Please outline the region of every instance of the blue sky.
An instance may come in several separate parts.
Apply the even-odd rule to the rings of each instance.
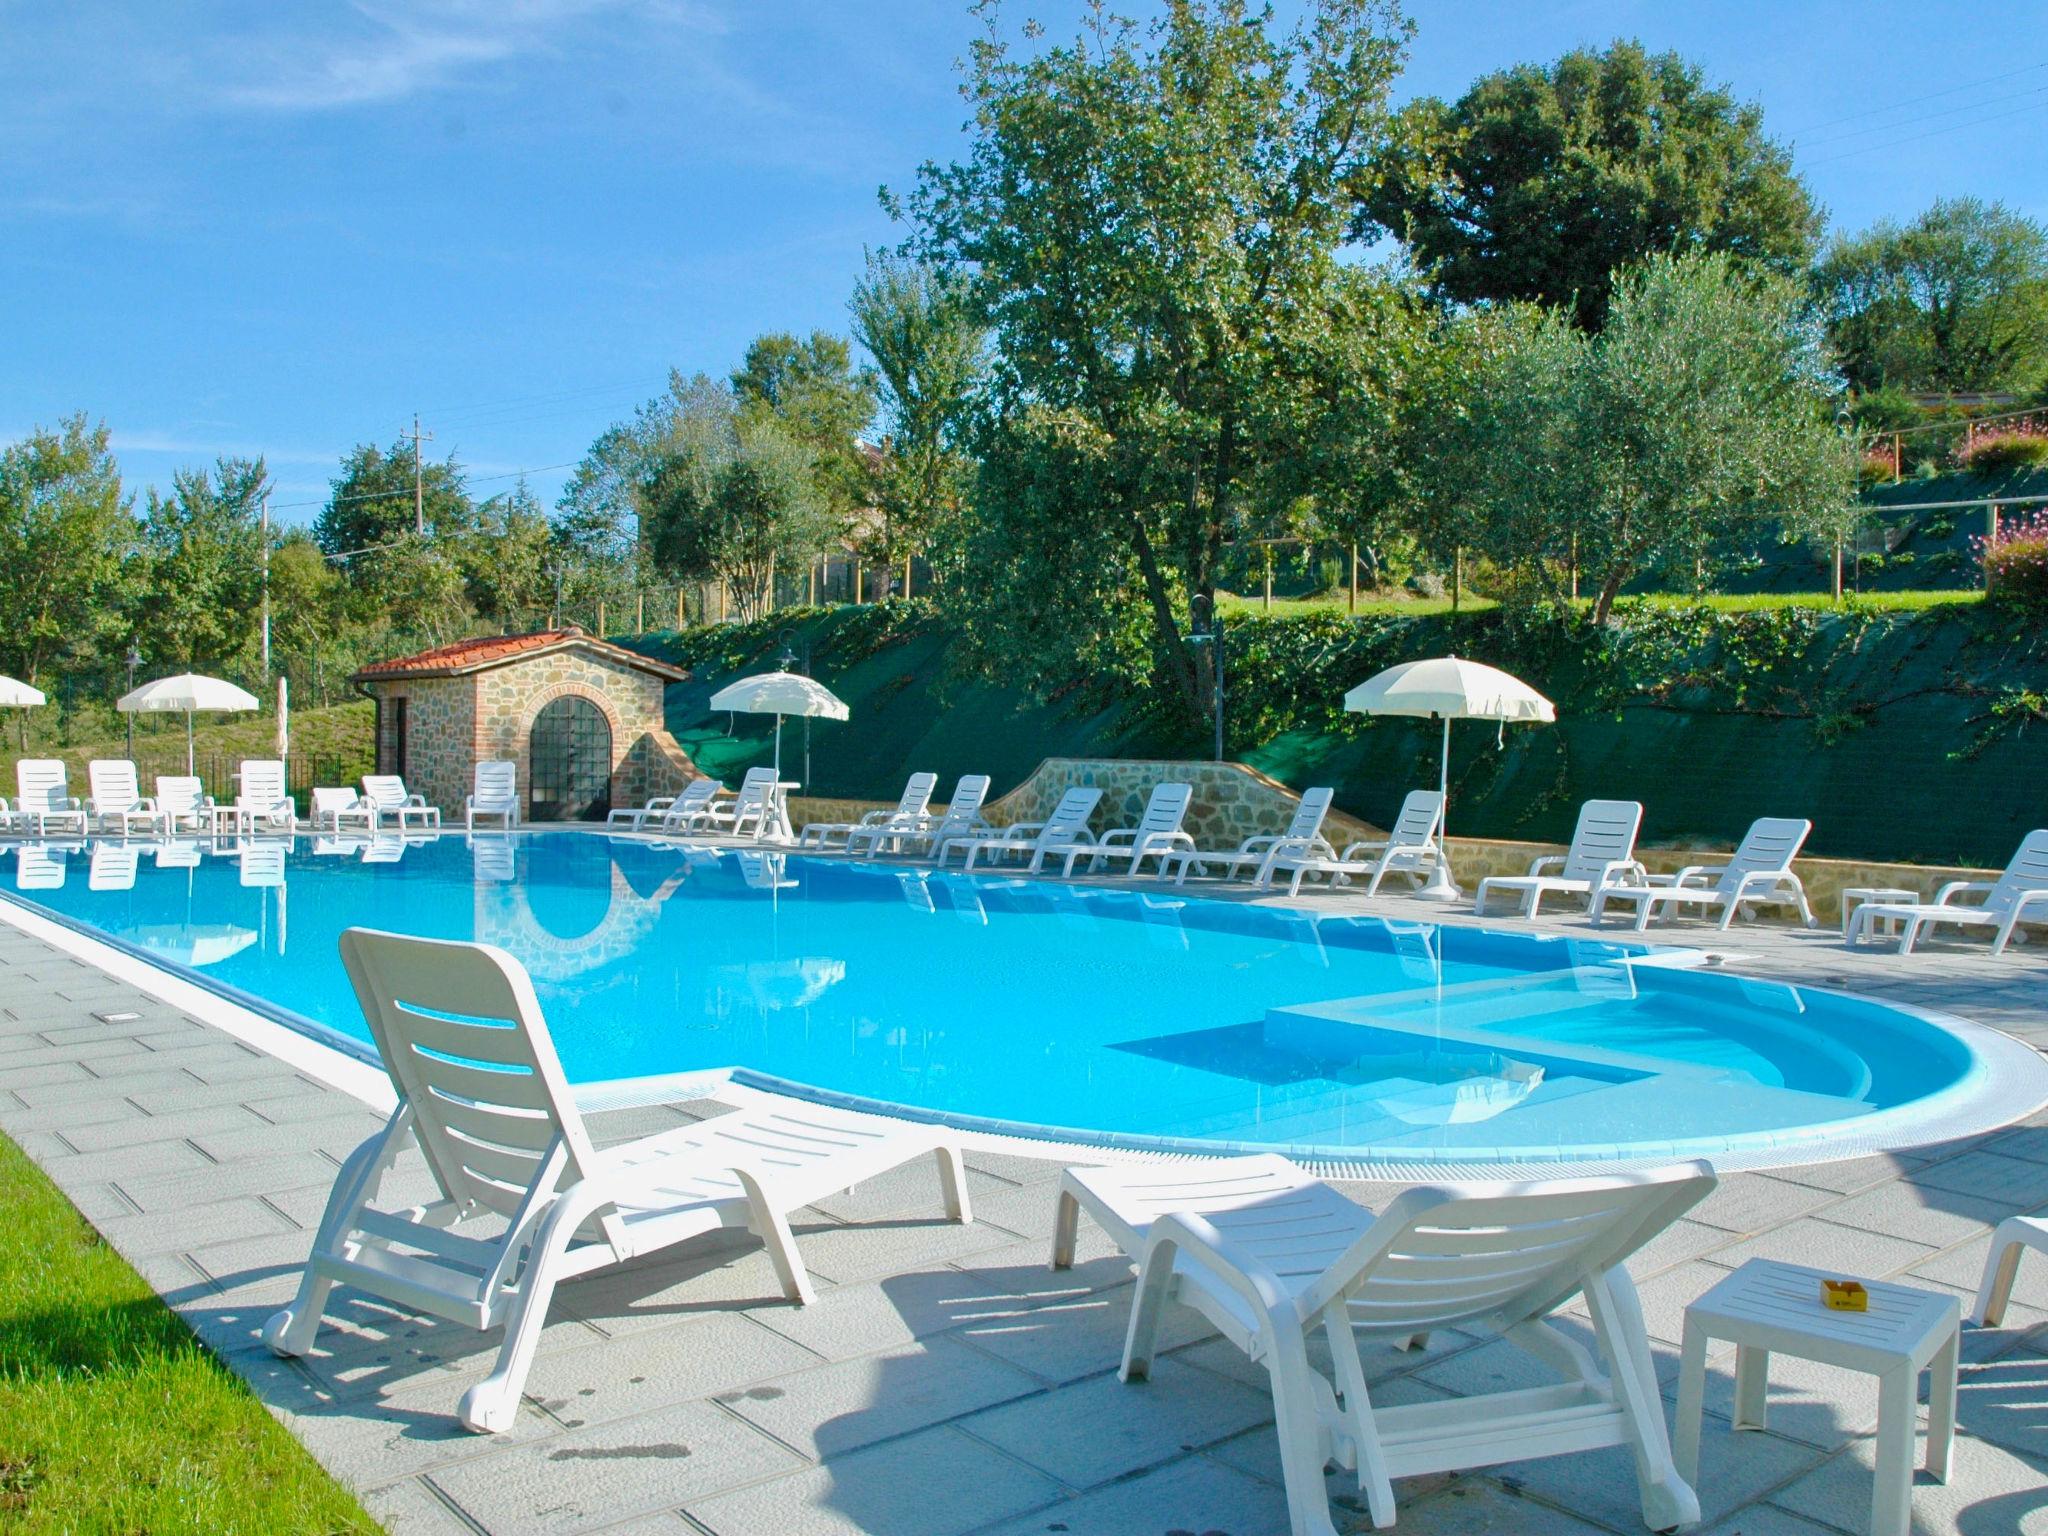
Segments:
[[[232,451],[268,454],[283,519],[310,518],[341,453],[362,439],[388,443],[419,408],[439,454],[453,448],[486,494],[522,468],[549,502],[592,437],[658,389],[670,367],[724,373],[751,336],[768,329],[844,328],[844,303],[865,246],[898,238],[875,202],[879,183],[906,184],[920,160],[953,154],[964,114],[953,66],[974,29],[962,0],[361,0],[349,5],[267,0],[0,0],[0,436],[81,408],[109,421],[132,484],[167,483],[171,469]],[[1937,196],[1975,194],[2048,217],[2048,14],[2037,0],[1755,0],[1414,0],[1418,34],[1399,94],[1457,94],[1477,73],[1626,35],[1683,52],[1764,110],[1839,227],[1913,215]],[[1012,6],[1061,26],[1071,4]]]

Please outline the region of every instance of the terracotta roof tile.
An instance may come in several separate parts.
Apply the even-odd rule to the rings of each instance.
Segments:
[[[375,662],[357,671],[353,681],[364,682],[433,675],[451,675],[481,670],[527,655],[575,643],[604,653],[618,661],[675,681],[687,677],[687,671],[591,636],[576,627],[518,635],[501,635],[470,638],[411,655]]]

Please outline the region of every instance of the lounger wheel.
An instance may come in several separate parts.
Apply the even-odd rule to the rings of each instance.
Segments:
[[[458,1417],[466,1428],[479,1434],[499,1434],[509,1431],[516,1421],[519,1403],[519,1394],[493,1381],[488,1380],[471,1387],[462,1397],[458,1409]]]

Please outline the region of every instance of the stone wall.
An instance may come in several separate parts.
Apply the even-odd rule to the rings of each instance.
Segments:
[[[474,731],[474,679],[465,677],[411,679],[375,685],[380,704],[376,760],[380,772],[402,774],[409,790],[422,794],[446,814],[458,813],[470,787],[470,749]],[[406,743],[403,762],[398,755],[396,705],[402,698],[406,703]]]

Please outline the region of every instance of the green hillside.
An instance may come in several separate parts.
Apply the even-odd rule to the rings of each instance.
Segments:
[[[1454,727],[1454,832],[1561,839],[1587,796],[1643,799],[1649,841],[1734,837],[1758,814],[1811,816],[1814,853],[2001,864],[2022,832],[2048,821],[2048,637],[1991,604],[1963,603],[1899,610],[1779,607],[1743,612],[1647,603],[1627,605],[1610,632],[1519,622],[1507,614],[1239,619],[1232,630],[1231,754],[1291,784],[1333,783],[1342,809],[1384,823],[1406,789],[1435,778],[1436,728],[1421,722],[1359,720],[1337,708],[1344,689],[1394,661],[1453,651],[1507,666],[1558,701],[1558,725],[1509,731],[1502,747],[1484,725]],[[729,779],[770,757],[773,719],[710,713],[704,701],[733,676],[772,668],[787,646],[852,706],[848,723],[813,722],[807,774],[803,723],[789,723],[783,763],[818,794],[892,799],[907,771],[990,772],[1000,794],[1048,755],[1205,757],[1206,733],[1166,718],[1142,696],[1098,698],[1083,688],[1048,704],[1009,688],[951,675],[948,631],[919,603],[788,613],[761,624],[640,637],[622,642],[694,668],[694,680],[669,691],[669,726],[706,770]]]
[[[290,778],[295,789],[314,783],[347,785],[374,769],[374,705],[365,700],[290,714]],[[233,797],[230,777],[240,759],[276,757],[276,716],[269,709],[242,716],[200,717],[194,732],[195,763],[210,792],[219,797]],[[138,717],[134,754],[145,791],[156,775],[185,773],[186,747],[184,716]],[[127,732],[121,730],[68,741],[30,733],[27,756],[61,758],[67,762],[74,793],[85,794],[86,766],[92,759],[128,756]],[[10,728],[0,750],[0,792],[12,796],[18,738]]]

